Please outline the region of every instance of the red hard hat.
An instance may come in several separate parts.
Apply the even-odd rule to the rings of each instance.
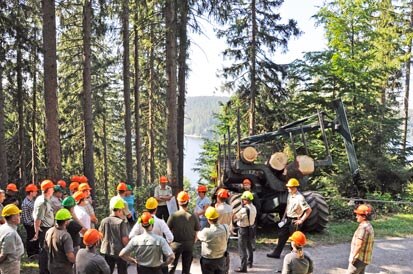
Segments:
[[[230,196],[229,191],[226,189],[222,188],[218,190],[217,195],[218,197],[226,199],[227,198]]]
[[[127,186],[126,183],[122,182],[117,185],[117,190],[120,191],[125,191],[127,190]]]
[[[86,176],[82,175],[78,177],[79,183],[88,183],[88,178]]]
[[[178,202],[183,203],[185,203],[189,201],[190,197],[188,193],[184,191],[182,191],[178,193],[177,198]]]
[[[44,180],[41,184],[41,190],[44,191],[45,191],[50,188],[54,188],[54,183],[50,180]]]
[[[207,192],[207,187],[204,185],[199,185],[197,189],[197,192]]]
[[[371,214],[372,210],[373,209],[369,206],[364,204],[362,204],[358,206],[356,210],[354,210],[354,213],[361,215],[366,215],[366,216]]]
[[[61,188],[65,189],[66,187],[66,182],[64,180],[60,180],[56,183],[60,186],[61,186]]]
[[[70,191],[71,191],[73,192],[78,190],[79,184],[78,182],[72,182],[69,186]]]
[[[17,192],[18,190],[16,184],[12,183],[9,183],[6,188],[6,190],[13,191],[13,192]]]
[[[95,244],[97,242],[102,239],[103,235],[98,230],[94,229],[88,229],[85,233],[83,237],[83,243],[87,246],[91,246]]]
[[[30,184],[26,186],[25,191],[28,192],[37,192],[38,190],[37,186],[34,184]]]
[[[160,183],[168,183],[168,178],[165,176],[161,176],[159,180]]]
[[[78,188],[79,192],[80,191],[92,190],[92,187],[91,189],[88,183],[81,183]]]
[[[84,195],[83,191],[79,191],[81,190],[77,191],[71,196],[75,199],[75,201],[78,203],[80,200],[85,198],[85,193]]]
[[[296,245],[303,246],[305,245],[307,240],[306,239],[305,235],[300,231],[295,231],[289,238],[290,241],[294,241]]]

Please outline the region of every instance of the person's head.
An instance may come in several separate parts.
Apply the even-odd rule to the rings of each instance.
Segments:
[[[83,242],[88,248],[92,248],[99,245],[99,243],[103,237],[102,233],[95,229],[88,229],[84,234],[83,238]]]
[[[16,185],[17,184],[11,183],[9,183],[6,188],[6,191],[7,195],[12,196],[13,196],[17,195],[18,191],[18,189]]]
[[[214,207],[209,206],[206,210],[205,212],[205,216],[210,224],[216,224],[218,222],[219,214],[216,208]]]
[[[186,209],[188,205],[190,198],[189,194],[185,191],[182,191],[178,193],[177,198],[177,199],[179,206]]]
[[[206,196],[207,188],[205,185],[199,185],[197,189],[197,190],[199,197],[204,198]]]
[[[289,179],[286,185],[287,188],[289,193],[293,193],[293,194],[297,192],[298,191],[297,189],[299,185],[300,185],[298,180],[294,178],[290,178],[292,179]]]
[[[66,227],[68,223],[72,217],[72,216],[69,210],[65,208],[62,208],[57,211],[55,215],[56,224],[60,227]]]
[[[124,215],[125,202],[124,202],[122,198],[118,198],[115,203],[113,207],[113,212],[115,216],[119,217],[123,217]]]
[[[9,204],[4,207],[1,214],[5,219],[7,223],[14,225],[18,225],[20,222],[20,216],[21,210],[14,204]]]
[[[246,178],[247,179],[244,179],[242,183],[243,187],[244,190],[249,191],[250,191],[252,187],[252,183],[250,179]]]
[[[360,223],[364,221],[369,221],[371,220],[372,212],[372,206],[367,204],[360,204],[354,211],[354,212],[356,215],[356,221]]]
[[[168,180],[167,176],[160,176],[159,181],[161,189],[165,189],[166,185],[167,184],[169,180]]]
[[[217,198],[219,202],[225,202],[227,198],[228,199],[230,195],[228,190],[223,188],[222,188],[218,190],[217,194]]]
[[[154,223],[154,219],[152,215],[149,212],[145,211],[145,213],[144,211],[140,217],[139,216],[138,223],[140,223],[145,230],[151,230]]]
[[[304,254],[301,253],[303,252],[302,249],[306,244],[307,240],[305,234],[300,231],[295,231],[289,238],[289,239],[291,242],[291,246],[294,252],[295,250],[300,257]]]
[[[120,182],[117,186],[117,188],[116,188],[119,195],[123,197],[124,197],[127,190],[127,186],[126,183],[122,182]]]
[[[83,206],[85,203],[85,198],[86,198],[84,193],[81,191],[79,190],[72,195],[72,196],[75,201],[77,205]]]
[[[81,183],[78,188],[78,191],[82,191],[84,194],[86,199],[87,198],[90,196],[90,192],[92,189],[89,185],[88,183]]]
[[[0,203],[3,203],[5,199],[5,191],[0,189]]]
[[[132,195],[133,189],[133,187],[129,184],[127,184],[127,189],[125,195],[127,197],[131,195]]]
[[[154,197],[149,197],[151,198],[148,198],[145,204],[145,208],[148,209],[146,210],[152,214],[154,214],[155,213],[158,206],[158,202],[157,201]]]
[[[70,186],[69,184],[69,189],[72,194],[78,191],[79,185],[79,183],[77,182],[71,182]]]
[[[25,189],[26,193],[30,200],[31,199],[32,199],[36,197],[38,193],[38,189],[36,185],[34,184],[31,184],[27,185]]]
[[[242,195],[241,194],[241,199],[243,203],[244,204],[248,204],[252,202],[254,198],[252,193],[249,191],[244,191]]]
[[[63,193],[63,189],[59,186],[61,185],[55,185],[54,187],[54,191],[53,195],[56,197],[60,199],[61,197],[62,199]]]
[[[67,185],[66,186],[66,182],[64,180],[60,180],[57,182],[57,186],[58,185],[63,189],[61,190],[65,190]]]
[[[41,190],[45,198],[50,199],[54,192],[54,184],[51,180],[47,180],[42,181],[41,186]]]
[[[64,199],[63,198],[62,205],[62,206],[70,211],[76,204],[76,203],[75,199],[71,196],[69,196]]]

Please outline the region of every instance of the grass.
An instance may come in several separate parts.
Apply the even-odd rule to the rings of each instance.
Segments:
[[[39,272],[38,268],[38,264],[37,261],[32,261],[28,259],[26,255],[25,254],[22,258],[21,265],[21,273],[24,274],[34,274]]]

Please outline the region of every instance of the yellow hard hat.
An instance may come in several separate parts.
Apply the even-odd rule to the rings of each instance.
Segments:
[[[252,201],[254,198],[253,194],[249,191],[244,191],[241,197],[242,200],[246,200],[245,199]]]
[[[125,207],[125,203],[122,198],[118,198],[115,203],[113,207],[115,209],[124,209]]]
[[[5,217],[13,215],[17,215],[21,213],[21,210],[14,204],[9,204],[4,207],[2,211],[2,216]]]
[[[213,207],[209,206],[205,212],[205,217],[210,220],[213,220],[218,218],[219,216],[219,214],[215,207]]]
[[[151,210],[152,210],[158,207],[158,203],[156,199],[153,197],[149,197],[151,198],[148,198],[145,204],[146,209]]]
[[[286,185],[286,187],[298,187],[300,185],[298,180],[294,178],[293,178],[289,179],[289,180]]]

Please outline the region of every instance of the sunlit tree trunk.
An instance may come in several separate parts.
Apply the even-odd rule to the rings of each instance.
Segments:
[[[257,48],[256,41],[257,30],[256,11],[256,1],[252,0],[251,6],[252,12],[252,29],[250,54],[251,54],[250,76],[251,80],[250,100],[249,109],[249,134],[254,136],[255,132],[255,114],[256,80],[256,46]]]
[[[0,188],[5,189],[8,182],[7,161],[7,147],[5,141],[5,130],[4,119],[5,115],[4,108],[4,92],[2,82],[3,84],[3,70],[2,63],[0,63],[0,153]],[[0,37],[0,60],[5,60],[5,53],[4,51],[2,37]]]

